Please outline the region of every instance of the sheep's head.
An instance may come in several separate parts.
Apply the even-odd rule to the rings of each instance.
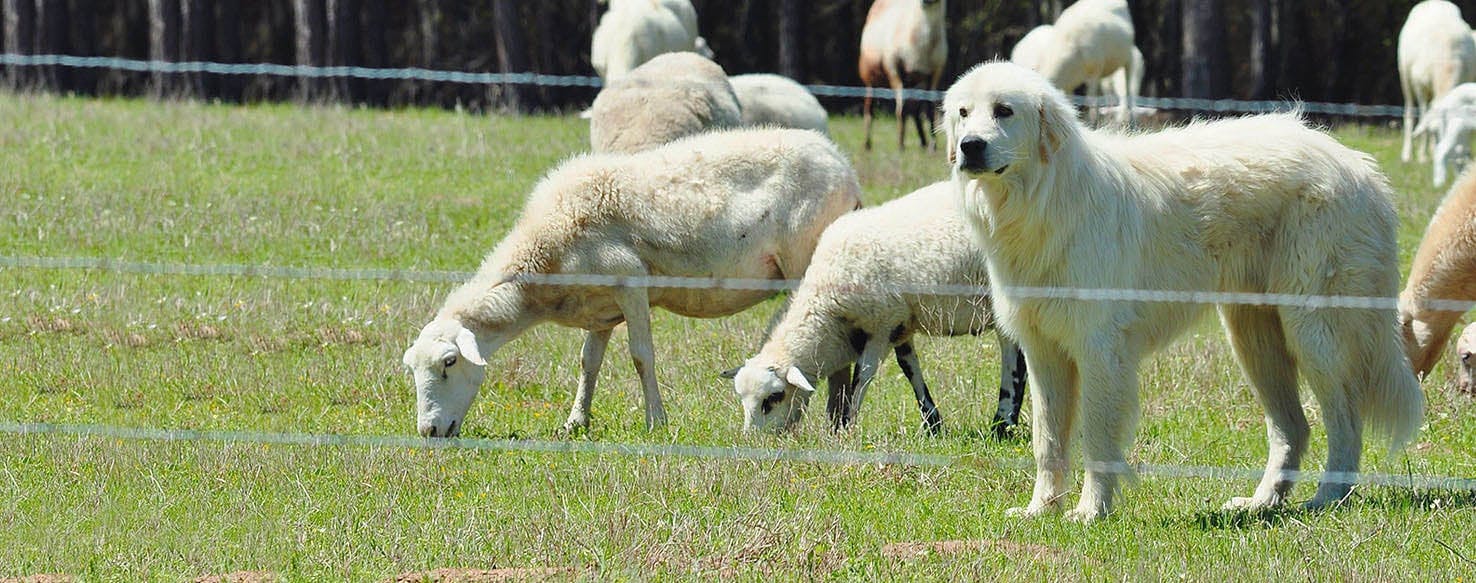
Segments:
[[[431,322],[421,332],[418,338],[405,352],[403,362],[413,376],[417,394],[417,430],[423,437],[454,437],[459,434],[464,420],[484,378],[485,362],[475,334],[458,320],[442,318]]]
[[[790,428],[802,418],[805,405],[815,389],[804,373],[792,366],[781,372],[778,368],[760,365],[751,360],[743,366],[724,372],[722,376],[734,380],[734,387],[744,411],[744,430],[765,429],[780,431]]]
[[[1457,388],[1464,393],[1476,393],[1476,388],[1473,388],[1473,367],[1476,367],[1476,342],[1476,324],[1471,324],[1464,329],[1459,338],[1456,345],[1457,367],[1458,371],[1457,378]]]

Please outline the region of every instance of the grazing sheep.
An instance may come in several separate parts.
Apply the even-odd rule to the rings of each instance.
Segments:
[[[744,126],[772,126],[814,130],[823,133],[828,133],[828,114],[815,97],[801,84],[784,76],[768,74],[735,75],[729,79],[741,109],[741,119]]]
[[[1131,49],[1131,66],[1121,68],[1110,75],[1087,82],[1089,95],[1111,94],[1118,97],[1118,105],[1101,107],[1093,111],[1093,115],[1111,115],[1119,121],[1134,119],[1140,115],[1154,116],[1158,110],[1136,107],[1129,112],[1123,104],[1127,103],[1130,95],[1135,102],[1140,93],[1145,71],[1144,56],[1134,45]],[[1040,25],[1033,29],[1017,42],[1011,53],[1011,62],[1039,71],[1044,67],[1047,53],[1055,49],[1057,41],[1054,25]]]
[[[1432,370],[1448,341],[1451,332],[1465,310],[1446,306],[1428,306],[1430,300],[1476,301],[1476,171],[1467,171],[1458,178],[1433,216],[1414,258],[1408,280],[1399,300],[1401,329],[1404,335],[1406,351],[1417,375],[1423,377]]]
[[[1473,367],[1476,367],[1476,362],[1473,362],[1473,353],[1476,353],[1476,324],[1471,324],[1464,329],[1458,340],[1456,348],[1458,372],[1457,379],[1457,387],[1460,392],[1471,394],[1476,394],[1476,388],[1473,387]]]
[[[988,297],[890,291],[886,288],[987,287],[986,265],[959,208],[956,191],[950,182],[941,182],[882,205],[850,213],[833,223],[821,238],[809,268],[790,305],[757,355],[723,375],[733,379],[744,411],[745,428],[785,429],[798,421],[818,379],[827,379],[830,391],[827,406],[833,426],[839,429],[855,419],[867,389],[887,351],[893,351],[917,398],[926,429],[935,434],[941,429],[941,418],[928,391],[911,339],[915,333],[945,336],[981,333],[993,326]],[[1001,435],[1018,422],[1025,378],[1024,359],[1014,342],[997,333],[1001,354],[1000,400],[993,424]],[[854,363],[854,378],[848,369]]]
[[[1117,122],[1124,125],[1131,122],[1137,96],[1137,85],[1141,83],[1141,54],[1134,46],[1135,31],[1126,0],[1081,0],[1064,10],[1051,30],[1043,31],[1027,50],[1027,60],[1034,52],[1033,64],[1016,62],[1038,71],[1057,87],[1068,93],[1085,84],[1089,97],[1096,97],[1101,91],[1104,79],[1110,80],[1108,87],[1116,91],[1120,106],[1117,110]],[[1120,72],[1120,78],[1113,79]]]
[[[1471,29],[1463,19],[1457,6],[1445,0],[1425,0],[1412,8],[1399,35],[1397,52],[1399,73],[1404,102],[1403,145],[1400,158],[1407,163],[1412,159],[1415,120],[1436,100],[1461,83],[1476,80],[1476,43],[1473,39]],[[1423,162],[1429,151],[1430,143],[1427,136],[1421,139],[1418,157]]]
[[[707,45],[699,36],[696,13],[689,0],[610,0],[609,9],[601,18],[593,35],[591,47],[591,64],[599,75],[608,82],[621,78],[637,67],[662,54],[676,52],[701,52]]]
[[[714,128],[734,127],[741,124],[741,107],[724,71],[719,65],[694,53],[668,53],[656,57],[605,88],[598,94],[589,111],[591,144],[596,153],[631,153],[647,149]]]
[[[895,93],[899,147],[905,147],[905,130],[907,115],[905,90],[914,87],[936,90],[945,67],[948,54],[945,20],[947,0],[875,0],[868,13],[863,29],[858,67],[860,77],[867,90],[863,105],[866,138],[865,149],[871,149],[873,87],[886,83]],[[912,110],[921,144],[927,148],[929,144],[928,134],[924,132],[922,116],[926,113],[931,131],[936,129],[935,109],[924,103],[917,103]]]
[[[1449,172],[1460,173],[1470,158],[1470,140],[1472,132],[1476,130],[1476,83],[1462,83],[1431,103],[1413,132],[1415,137],[1432,136],[1435,140],[1434,155],[1432,161],[1432,181],[1435,187],[1444,186]]]
[[[550,322],[586,330],[581,362],[582,376],[565,428],[587,427],[595,382],[613,329],[623,321],[628,327],[630,351],[642,385],[647,426],[664,424],[665,416],[657,386],[650,314],[654,306],[688,317],[720,317],[739,312],[773,295],[773,291],[559,285],[538,278],[551,275],[656,276],[779,280],[801,276],[826,225],[860,205],[857,175],[847,159],[829,139],[809,131],[766,129],[714,133],[685,139],[658,149],[631,155],[586,155],[568,161],[549,173],[534,189],[517,224],[486,259],[474,279],[456,289],[403,356],[417,388],[417,426],[422,436],[456,436],[485,375],[486,357],[536,324]]]

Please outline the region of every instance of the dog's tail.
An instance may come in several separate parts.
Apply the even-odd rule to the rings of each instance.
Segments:
[[[1375,354],[1370,355],[1368,382],[1361,395],[1359,407],[1368,429],[1389,436],[1389,453],[1394,453],[1402,449],[1412,441],[1423,423],[1425,398],[1422,388],[1411,367],[1398,334],[1391,326],[1386,340]]]

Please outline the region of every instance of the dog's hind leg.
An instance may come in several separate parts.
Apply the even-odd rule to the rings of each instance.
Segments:
[[[1289,308],[1282,312],[1293,355],[1318,402],[1327,434],[1328,450],[1325,473],[1313,497],[1306,505],[1309,509],[1318,509],[1339,503],[1349,494],[1358,472],[1362,447],[1362,426],[1356,402],[1350,392],[1354,387],[1350,372],[1353,358],[1348,352],[1349,344],[1361,340],[1334,334],[1336,327],[1331,320],[1338,317],[1352,318],[1347,314],[1337,315],[1332,311],[1315,311]]]
[[[1081,445],[1085,462],[1085,472],[1079,504],[1066,516],[1073,521],[1088,522],[1102,518],[1109,512],[1121,477],[1131,471],[1126,462],[1126,451],[1136,427],[1139,412],[1137,367],[1140,359],[1132,344],[1119,337],[1110,336],[1091,340],[1091,346],[1076,358],[1080,376],[1081,412]]]
[[[1039,340],[1022,342],[1028,366],[1032,373],[1031,391],[1032,407],[1032,442],[1037,468],[1037,472],[1032,499],[1027,507],[1009,509],[1006,513],[1012,516],[1033,517],[1060,509],[1060,500],[1065,494],[1067,472],[1070,468],[1067,454],[1076,412],[1079,386],[1076,366],[1062,349],[1052,341]]]
[[[1221,306],[1221,315],[1236,356],[1253,387],[1264,410],[1269,451],[1265,474],[1252,497],[1233,497],[1224,505],[1224,509],[1257,509],[1277,506],[1283,502],[1294,483],[1290,473],[1297,471],[1308,443],[1309,427],[1298,397],[1295,363],[1291,360],[1281,321],[1274,309],[1249,306],[1228,306]]]

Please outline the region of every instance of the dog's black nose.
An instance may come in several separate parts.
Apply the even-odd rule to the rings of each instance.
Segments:
[[[983,170],[986,166],[986,155],[987,143],[984,139],[977,136],[970,136],[962,139],[959,145],[959,151],[961,155],[961,165],[964,169],[971,170]]]

